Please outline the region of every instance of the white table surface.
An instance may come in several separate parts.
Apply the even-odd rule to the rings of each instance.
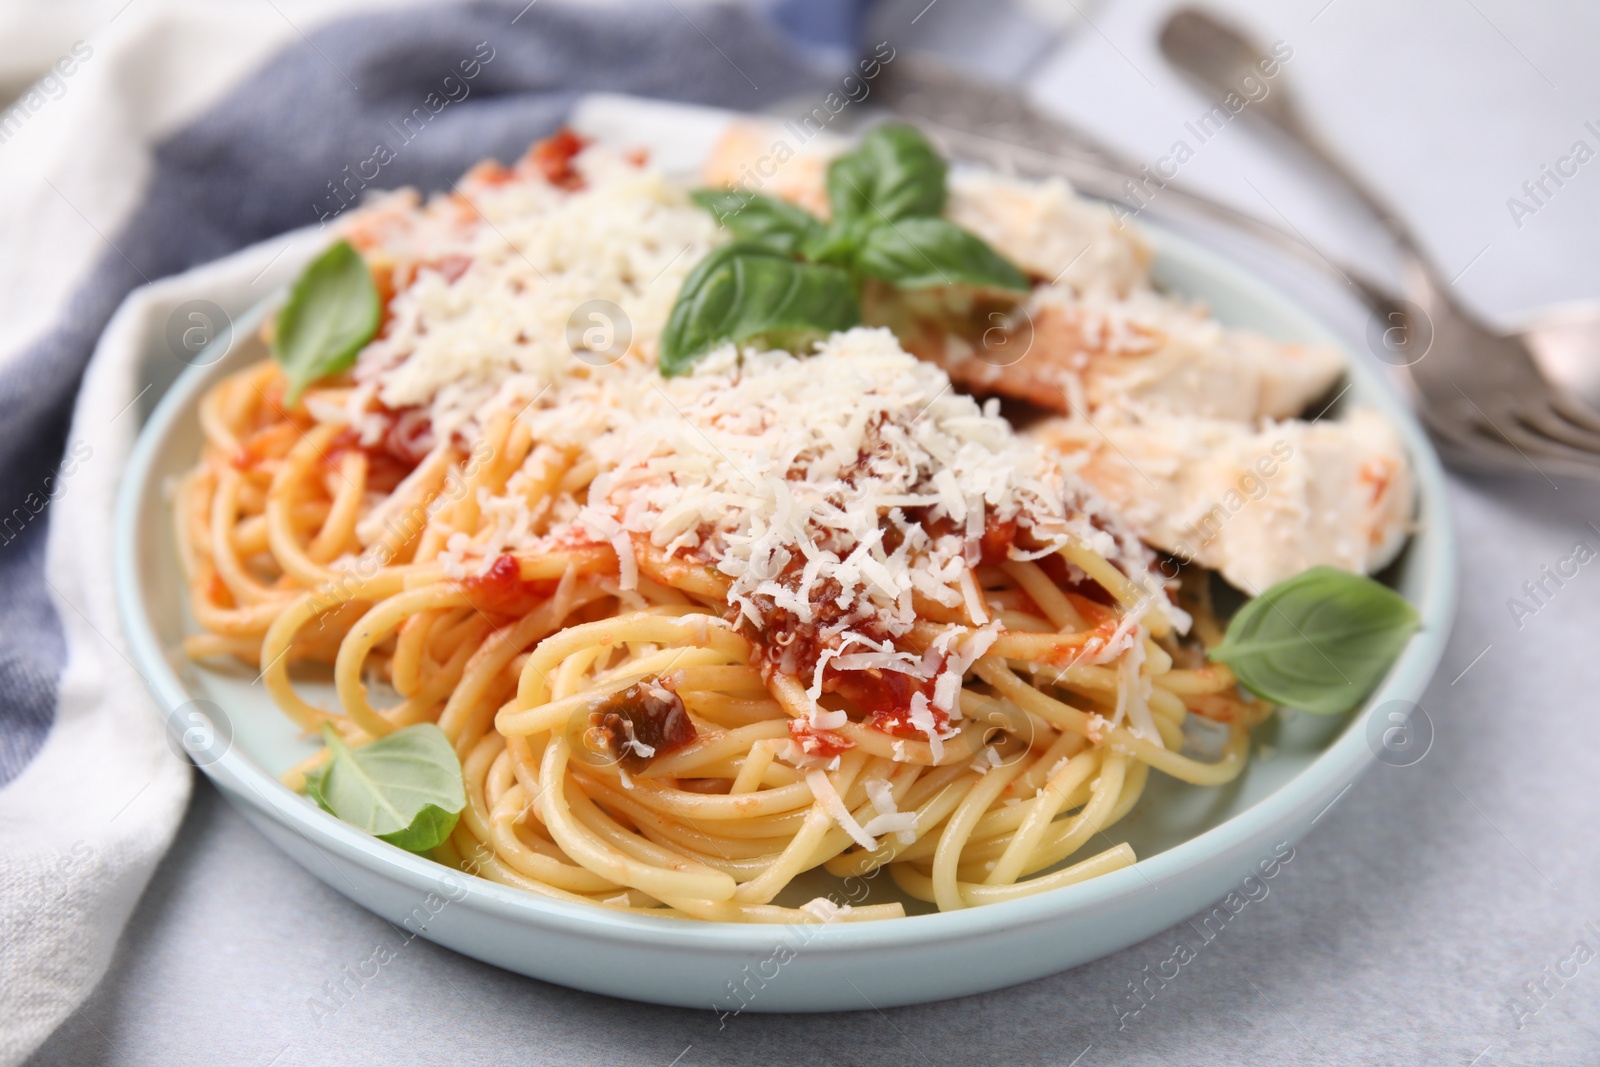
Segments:
[[[1453,479],[1452,496],[1462,540],[1461,612],[1440,673],[1422,703],[1436,734],[1429,755],[1411,768],[1376,767],[1320,821],[1261,900],[1119,1030],[1129,986],[1171,953],[1178,929],[1076,970],[996,993],[922,1007],[826,1016],[737,1016],[628,1004],[515,976],[416,940],[334,1016],[318,1020],[308,1005],[324,985],[402,935],[315,880],[262,839],[201,779],[177,845],[154,877],[100,990],[36,1055],[37,1065],[134,1064],[817,1064],[1338,1064],[1586,1064],[1600,1061],[1600,561],[1583,568],[1519,626],[1507,602],[1581,540],[1600,551],[1600,489],[1533,476],[1522,482]],[[1217,5],[1296,51],[1284,70],[1331,137],[1408,215],[1468,302],[1502,323],[1549,304],[1600,296],[1600,159],[1589,163],[1518,229],[1504,201],[1581,138],[1600,148],[1584,120],[1600,120],[1600,10],[1493,0],[1300,0],[1272,3]],[[1094,6],[1061,48],[1022,47],[1066,0],[1033,0],[1027,12],[941,1],[910,25],[927,0],[890,0],[875,18],[892,39],[952,52],[1003,74],[1022,56],[1034,95],[1137,157],[1154,161],[1205,107],[1164,68],[1152,40],[1167,4],[1122,0]],[[1328,253],[1384,271],[1383,245],[1359,214],[1237,121],[1198,153],[1178,179],[1299,229]],[[1555,978],[1581,941],[1596,959]],[[1363,323],[1348,310],[1335,321],[1359,347]]]

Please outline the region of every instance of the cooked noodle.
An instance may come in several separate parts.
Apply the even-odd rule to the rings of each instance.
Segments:
[[[1140,643],[1109,662],[1081,664],[1083,648],[1142,606],[1125,578],[1105,604],[1059,586],[1036,561],[979,567],[985,600],[1002,607],[1003,628],[972,666],[959,697],[964,726],[935,758],[928,738],[899,738],[870,725],[872,710],[839,700],[851,719],[827,732],[848,743],[834,767],[802,771],[775,758],[813,707],[801,678],[759,669],[752,638],[728,622],[727,581],[714,571],[645,551],[636,590],[621,595],[616,550],[605,544],[513,556],[516,576],[453,580],[435,559],[452,533],[483,533],[477,490],[499,495],[535,446],[503,419],[489,428],[489,463],[458,455],[412,485],[411,522],[364,547],[356,534],[363,496],[381,482],[383,457],[342,443],[339,430],[277,406],[278,373],[263,362],[223,381],[204,400],[205,457],[178,493],[179,527],[194,613],[208,632],[188,639],[191,656],[235,655],[257,665],[276,704],[308,732],[331,721],[353,745],[415,722],[438,722],[464,761],[469,804],[443,858],[472,861],[482,875],[548,895],[718,920],[795,921],[806,916],[770,903],[796,876],[819,866],[836,875],[867,875],[885,866],[903,891],[947,910],[1036,892],[1131,863],[1126,847],[1110,848],[1056,874],[1041,874],[1090,847],[1139,800],[1150,767],[1195,785],[1218,785],[1238,775],[1247,756],[1249,707],[1230,696],[1234,680],[1223,666],[1180,670],[1142,622]],[[583,746],[592,711],[644,678],[669,681],[694,725],[695,741],[629,775],[618,760]],[[1188,709],[1201,700],[1237,709],[1221,758],[1208,764],[1180,754]],[[1111,719],[1137,646],[1157,741]],[[295,692],[292,667],[306,660],[333,664],[340,710],[316,708]],[[945,633],[977,633],[973,623],[921,620],[906,645],[921,652]],[[1060,554],[1091,573],[1122,574],[1084,545],[1068,546]],[[883,816],[901,829],[864,849],[860,828]],[[385,678],[401,699],[375,708],[365,678]],[[852,908],[852,919],[900,913],[893,904]],[[504,613],[506,588],[529,602]],[[285,777],[294,786],[320,754]],[[354,565],[332,566],[341,555],[358,552]]]
[[[1264,704],[1242,700],[1226,667],[1207,664],[1148,552],[1107,525],[1066,474],[1050,469],[1036,485],[1010,473],[1027,446],[927,365],[825,350],[812,365],[781,354],[723,363],[665,390],[637,352],[612,368],[576,364],[553,389],[508,386],[447,435],[430,433],[418,410],[386,408],[361,375],[328,383],[288,409],[277,365],[263,361],[222,379],[202,400],[203,456],[176,493],[177,536],[199,632],[184,647],[193,658],[233,657],[256,666],[275,704],[309,735],[329,723],[354,746],[414,723],[437,722],[462,761],[468,805],[436,860],[540,895],[649,914],[754,923],[901,916],[900,903],[864,904],[863,880],[886,870],[900,892],[946,911],[1038,893],[1130,865],[1134,853],[1103,835],[1138,803],[1152,769],[1194,785],[1217,786],[1239,775]],[[859,463],[819,474],[818,444],[754,474],[769,440],[796,417],[763,375],[827,374],[829,357],[881,376]],[[844,900],[795,906],[792,882],[814,869],[849,880]],[[949,488],[941,471],[976,464],[997,488],[955,503],[927,503]],[[295,688],[309,663],[330,665],[338,701],[319,707]],[[905,479],[883,507],[836,495]],[[1191,757],[1196,710],[1220,754]],[[324,750],[283,775],[292,788],[328,756]],[[884,347],[871,330],[834,344]],[[886,456],[912,456],[905,471],[880,469]],[[896,596],[870,592],[905,573]],[[680,416],[681,441],[659,443]],[[835,527],[814,526],[833,507]]]

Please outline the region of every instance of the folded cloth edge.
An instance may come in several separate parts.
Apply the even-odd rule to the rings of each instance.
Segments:
[[[191,781],[188,763],[169,742],[162,713],[130,657],[114,594],[112,552],[116,496],[140,422],[142,382],[165,375],[145,361],[172,358],[165,350],[166,322],[177,305],[201,294],[235,316],[290,281],[320,245],[314,227],[252,246],[226,258],[135,290],[122,302],[94,351],[74,411],[67,455],[79,457],[69,485],[53,504],[46,554],[46,580],[67,637],[69,656],[60,680],[57,722],[34,760],[0,795],[0,942],[0,988],[5,990],[6,1010],[0,1022],[0,1066],[19,1063],[92,992],[109,963],[123,927],[157,863],[171,843],[188,801]]]

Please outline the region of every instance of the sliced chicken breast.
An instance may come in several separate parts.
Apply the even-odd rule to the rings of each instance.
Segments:
[[[734,122],[729,125],[703,166],[702,179],[711,187],[733,189],[770,196],[796,204],[825,220],[831,216],[826,190],[826,170],[831,158],[849,148],[845,141],[827,133],[816,133],[804,142],[792,131],[776,123]]]
[[[1008,316],[1003,329],[984,333],[976,344],[938,330],[919,331],[912,343],[917,355],[942,365],[957,382],[978,393],[1004,395],[1063,413],[1135,406],[1210,418],[1239,420],[1280,419],[1297,415],[1338,380],[1343,371],[1343,358],[1333,348],[1274,342],[1251,332],[1225,329],[1201,306],[1141,288],[1122,298],[1098,288],[1079,293],[1063,286],[1040,287],[1022,308]]]
[[[1372,573],[1392,561],[1412,531],[1415,490],[1412,470],[1399,434],[1387,420],[1371,409],[1355,409],[1338,422],[1270,422],[1258,429],[1238,422],[1182,416],[1096,420],[1051,419],[1032,427],[1030,436],[1076,462],[1079,472],[1150,545],[1217,571],[1232,584],[1253,595],[1312,566],[1326,564],[1356,573]]]
[[[1094,288],[1122,295],[1147,286],[1153,252],[1141,233],[1119,221],[1108,204],[1080,199],[1065,180],[1028,181],[970,168],[953,168],[949,176],[946,218],[977,235],[1035,279],[1077,291]]]

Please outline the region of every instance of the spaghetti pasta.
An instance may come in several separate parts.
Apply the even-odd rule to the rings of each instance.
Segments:
[[[177,538],[199,630],[184,646],[193,658],[235,657],[256,666],[273,701],[306,732],[330,725],[355,746],[415,723],[437,723],[460,757],[468,805],[435,859],[534,893],[640,913],[737,922],[855,921],[905,914],[901,903],[806,904],[794,887],[809,871],[864,881],[885,870],[903,895],[949,911],[1056,888],[1132,864],[1132,851],[1099,839],[1140,800],[1151,769],[1196,785],[1219,785],[1240,774],[1262,705],[1239,697],[1227,667],[1207,663],[1152,555],[1066,470],[877,329],[834,335],[810,357],[727,349],[682,380],[656,377],[646,329],[623,359],[479,367],[456,389],[429,357],[430,323],[458,312],[424,300],[458,251],[477,267],[525,255],[560,286],[563,265],[498,232],[495,210],[577,212],[585,195],[616,203],[615,183],[641,180],[604,159],[585,170],[583,153],[558,183],[534,156],[505,173],[481,169],[441,206],[383,205],[358,218],[353,233],[388,296],[391,326],[354,370],[285,405],[283,375],[267,361],[223,378],[202,401],[203,455],[175,492]],[[308,701],[296,684],[313,662],[331,668],[336,704]],[[1198,714],[1223,741],[1212,761],[1184,754]],[[647,258],[618,277],[618,298],[639,297],[657,264]],[[448,211],[451,235],[418,252],[417,229]],[[327,758],[322,752],[283,776],[295,788]],[[387,397],[385,386],[426,380],[434,391]],[[533,284],[511,267],[491,280]]]

